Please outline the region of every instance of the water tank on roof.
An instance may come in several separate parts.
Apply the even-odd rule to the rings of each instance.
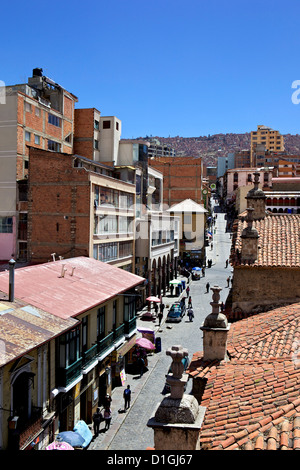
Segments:
[[[43,69],[41,68],[37,68],[33,69],[33,78],[34,76],[38,76],[42,77],[43,73],[42,75]]]

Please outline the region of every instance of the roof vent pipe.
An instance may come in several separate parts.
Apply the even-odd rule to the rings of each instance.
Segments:
[[[55,257],[56,253],[52,253],[51,256],[53,257],[53,261],[55,261]]]
[[[62,265],[61,273],[61,277],[64,277],[65,273],[67,270],[67,268],[65,268],[65,264]]]
[[[15,265],[16,263],[14,259],[11,259],[8,264],[9,264],[9,301],[12,302],[14,301],[14,273]]]
[[[73,276],[74,272],[76,268],[77,267],[73,266],[72,269],[70,276]]]

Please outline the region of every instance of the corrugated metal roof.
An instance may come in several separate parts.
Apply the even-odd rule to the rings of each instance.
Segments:
[[[0,367],[14,360],[53,338],[76,325],[78,321],[72,318],[67,319],[63,319],[23,302],[17,300],[13,302],[6,300],[0,300]]]
[[[24,267],[15,270],[15,297],[28,303],[62,318],[73,317],[110,299],[142,283],[144,278],[108,264],[86,257],[78,257],[64,260],[60,260],[38,265]],[[9,272],[0,273],[0,289],[8,294],[9,284]],[[64,277],[60,277],[63,264],[67,270]],[[72,267],[76,267],[72,276]]]

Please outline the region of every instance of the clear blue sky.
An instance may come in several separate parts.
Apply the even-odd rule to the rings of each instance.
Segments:
[[[208,0],[152,0],[74,1],[64,0],[16,2],[1,5],[1,52],[0,79],[8,85],[26,82],[34,67],[42,67],[43,73],[79,97],[77,108],[95,107],[104,115],[114,115],[122,120],[122,138],[133,138],[148,135],[189,137],[219,133],[244,133],[256,129],[257,123],[269,126],[283,133],[300,134],[300,105],[292,104],[292,83],[300,78],[300,4],[299,0]]]

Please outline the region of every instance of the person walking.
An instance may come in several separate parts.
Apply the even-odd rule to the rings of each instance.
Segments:
[[[209,293],[210,284],[208,281],[206,284],[206,293]]]
[[[111,422],[112,415],[110,407],[106,407],[104,411],[105,428],[105,431],[109,430]]]
[[[225,267],[227,268],[228,266],[228,262],[229,262],[227,258]]]
[[[188,304],[188,308],[192,308],[192,299],[190,295],[189,297]]]
[[[163,317],[164,307],[165,307],[163,303],[161,301],[159,308],[158,318],[159,322],[159,327],[161,324],[161,322]]]
[[[189,307],[188,312],[189,321],[192,322],[194,317],[194,313],[192,308],[190,308]]]
[[[190,287],[188,286],[187,285],[186,290],[187,297],[189,297]]]
[[[124,410],[128,409],[130,407],[131,395],[130,385],[127,385],[127,387],[124,391],[123,398],[124,396]]]
[[[230,279],[230,275],[227,279],[227,287],[229,287]]]
[[[103,407],[106,408],[111,406],[112,399],[110,395],[108,394],[106,394],[106,395],[103,402]]]
[[[94,435],[96,437],[98,436],[100,428],[100,424],[103,418],[101,412],[99,406],[96,411],[93,415],[93,419]]]

